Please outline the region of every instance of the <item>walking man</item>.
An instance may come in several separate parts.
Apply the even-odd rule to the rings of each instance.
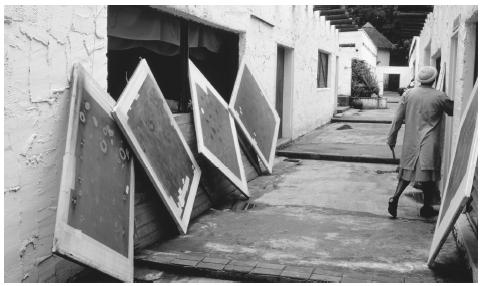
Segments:
[[[395,193],[389,200],[388,211],[394,219],[397,215],[398,200],[400,196],[411,181],[420,183],[423,187],[424,203],[420,211],[420,217],[432,217],[439,213],[432,208],[432,196],[440,177],[441,162],[440,157],[440,124],[443,118],[443,113],[446,112],[449,116],[453,116],[453,101],[444,93],[431,87],[437,76],[437,70],[430,66],[423,66],[416,77],[416,81],[420,82],[420,86],[408,90],[403,94],[388,135],[387,143],[392,150],[395,146],[399,129],[405,120],[405,127],[401,158],[400,157],[399,179]]]

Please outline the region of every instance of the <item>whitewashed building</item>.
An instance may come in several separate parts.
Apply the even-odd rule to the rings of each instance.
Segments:
[[[74,63],[80,62],[114,98],[118,97],[139,56],[148,58],[148,63],[156,58],[162,62],[154,71],[161,88],[167,98],[176,101],[184,94],[183,87],[183,70],[177,56],[189,49],[192,56],[207,72],[207,77],[224,97],[230,94],[238,64],[243,56],[251,67],[264,92],[281,116],[281,137],[290,139],[295,138],[329,121],[336,109],[338,54],[338,31],[309,6],[164,6],[147,7],[67,6],[6,6],[4,16],[4,39],[5,81],[4,96],[5,199],[4,218],[5,226],[4,259],[5,282],[63,282],[83,268],[51,253],[62,163],[66,138],[71,70]],[[154,33],[141,33],[122,27],[137,25],[152,16],[161,22],[147,24]],[[182,43],[180,33],[185,25],[189,26],[188,33],[193,33],[194,42]],[[154,47],[140,41],[163,41],[163,45]],[[209,65],[206,59],[215,59],[216,65]],[[129,18],[132,22],[116,20]]]
[[[368,35],[363,29],[358,29],[357,31],[341,32],[339,35],[339,52],[340,56],[339,61],[339,72],[338,77],[339,79],[338,94],[345,95],[351,95],[351,78],[352,70],[351,65],[354,58],[366,61],[371,68],[375,71],[377,64],[377,56],[378,48]]]
[[[442,177],[440,188],[443,191],[443,184],[448,176],[451,153],[456,148],[459,122],[461,122],[464,109],[470,98],[471,92],[475,84],[477,84],[478,68],[477,58],[478,52],[477,38],[478,14],[478,6],[460,6],[435,6],[433,12],[428,15],[424,26],[419,37],[413,40],[409,63],[416,72],[420,66],[431,65],[439,69],[445,69],[443,89],[454,102],[454,117],[446,117],[445,126],[445,140],[443,140]],[[455,227],[455,236],[459,245],[464,249],[474,275],[474,279],[477,283],[477,215],[478,211],[477,186],[477,169],[472,192],[472,199],[460,216]]]

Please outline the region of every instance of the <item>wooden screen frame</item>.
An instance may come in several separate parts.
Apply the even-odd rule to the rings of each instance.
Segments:
[[[228,105],[220,95],[190,59],[189,61],[189,78],[192,103],[193,115],[198,152],[204,156],[230,180],[241,192],[245,197],[249,198],[250,196],[248,189],[244,166],[243,166],[237,132],[232,114],[229,112],[229,121],[233,136],[233,139],[237,161],[241,177],[240,179],[214,154],[204,145],[200,114],[197,94],[197,90],[194,82],[203,83],[203,88],[209,89],[215,96],[219,103],[228,109]]]
[[[275,154],[277,143],[280,120],[279,116],[260,87],[260,85],[254,77],[254,79],[258,85],[265,100],[276,120],[276,124],[275,129],[274,136],[271,147],[271,154],[269,158],[265,158],[263,154],[256,141],[252,137],[240,118],[234,107],[240,84],[245,66],[250,71],[249,65],[246,65],[245,56],[240,63],[236,79],[229,104],[229,110],[233,117],[245,136],[253,147],[264,166],[265,166],[270,174],[272,174],[272,169],[275,157]]]
[[[130,167],[130,184],[129,227],[128,257],[126,257],[68,224],[68,220],[71,189],[75,188],[75,177],[76,159],[75,154],[79,121],[79,111],[82,98],[78,93],[79,77],[83,78],[84,87],[89,93],[106,112],[110,117],[115,102],[97,83],[80,64],[74,64],[72,76],[72,80],[68,127],[65,151],[63,158],[62,172],[55,227],[53,247],[52,251],[66,258],[97,269],[125,282],[133,282],[134,266],[133,262],[134,252],[134,194],[135,190],[134,179],[134,163],[133,158],[130,158],[129,169]]]
[[[446,71],[446,64],[447,63],[443,62],[441,64],[440,74],[439,72],[438,80],[436,83],[436,84],[435,88],[440,91],[443,91],[445,79]]]
[[[478,153],[478,121],[476,124],[470,152],[470,157],[467,163],[467,170],[462,181],[459,186],[444,215],[442,208],[439,213],[427,263],[429,266],[433,266],[434,261],[452,228],[465,206],[470,197],[471,193]],[[460,133],[467,114],[473,99],[477,94],[478,87],[476,83],[473,89],[469,101],[463,114],[464,115],[459,125],[459,137],[457,142],[460,137]],[[450,178],[450,173],[446,180],[445,189],[442,202],[444,202],[447,194]],[[449,173],[452,169],[454,163],[455,149],[452,155]]]
[[[140,161],[141,164],[147,172],[147,174],[157,191],[170,214],[175,221],[178,229],[181,233],[186,234],[201,175],[201,170],[182,133],[172,114],[170,109],[157,83],[156,85],[157,90],[161,97],[163,102],[163,106],[165,110],[169,115],[173,127],[180,138],[184,148],[195,168],[192,183],[188,192],[188,197],[185,206],[185,210],[182,217],[178,217],[174,210],[177,206],[165,198],[168,194],[159,178],[155,174],[153,167],[148,157],[143,151],[139,142],[128,124],[128,118],[127,114],[133,101],[138,97],[138,93],[146,78],[149,77],[156,84],[157,82],[148,65],[145,59],[142,59],[138,65],[125,88],[119,98],[113,112],[114,117]]]

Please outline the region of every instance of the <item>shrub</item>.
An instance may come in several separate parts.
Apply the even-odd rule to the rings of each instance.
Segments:
[[[376,77],[372,71],[367,63],[364,60],[354,59],[352,61],[352,68],[351,91],[351,95],[354,97],[371,97],[372,94],[379,94],[379,88],[378,83]]]

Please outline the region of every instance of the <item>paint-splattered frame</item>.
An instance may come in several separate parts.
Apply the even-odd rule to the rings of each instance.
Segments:
[[[228,111],[228,118],[231,130],[232,136],[229,140],[233,140],[235,150],[234,150],[240,174],[236,174],[231,170],[213,153],[205,146],[201,120],[201,114],[198,99],[196,84],[200,84],[204,88],[209,89],[217,101],[228,110],[228,105],[220,95],[210,83],[203,75],[198,68],[194,65],[192,61],[189,61],[189,75],[191,98],[192,99],[193,115],[197,141],[197,146],[198,152],[202,154],[224,174],[241,192],[247,199],[250,195],[248,190],[244,167],[242,163],[241,153],[234,121],[232,115]]]
[[[156,85],[157,93],[160,97],[163,103],[163,111],[169,115],[171,123],[183,145],[185,151],[191,160],[194,167],[194,175],[188,191],[187,199],[184,205],[185,209],[182,216],[178,215],[180,208],[174,202],[169,199],[169,195],[162,182],[156,175],[151,159],[160,160],[164,158],[150,158],[143,150],[140,143],[128,123],[128,113],[134,100],[137,98],[139,91],[146,78],[150,78],[156,84],[156,80],[148,66],[146,60],[142,59],[140,62],[121,95],[114,109],[113,115],[121,129],[125,134],[130,144],[144,168],[170,214],[173,218],[180,232],[184,234],[187,232],[189,221],[201,175],[201,170],[182,134],[158,85]],[[163,141],[163,138],[158,139]]]
[[[261,93],[260,95],[264,98],[264,100],[267,105],[260,108],[267,108],[274,117],[274,121],[277,122],[272,130],[267,130],[267,132],[273,132],[273,139],[272,137],[270,156],[266,158],[261,149],[258,143],[256,138],[250,134],[245,124],[240,117],[236,107],[235,106],[242,78],[247,66],[248,73],[250,71],[249,67],[246,65],[245,58],[243,58],[239,67],[239,68],[229,104],[229,110],[233,116],[236,122],[254,149],[264,165],[267,169],[269,173],[272,173],[272,169],[275,156],[280,119],[278,114],[276,110],[272,107],[268,99],[260,88],[260,85],[256,82]]]
[[[53,243],[53,252],[66,258],[97,269],[123,281],[133,282],[134,224],[134,166],[133,159],[129,159],[130,177],[129,206],[128,257],[124,256],[68,224],[69,208],[71,204],[71,191],[75,186],[76,162],[77,158],[75,154],[80,113],[80,106],[82,99],[78,89],[82,87],[91,95],[110,117],[115,102],[97,83],[80,64],[75,64],[73,68],[68,128],[65,153],[63,159],[62,173]],[[108,180],[113,178],[105,178]]]

